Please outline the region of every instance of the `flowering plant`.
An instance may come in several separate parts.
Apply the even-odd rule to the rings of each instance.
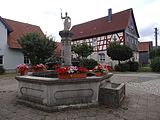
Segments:
[[[17,65],[18,74],[19,73],[25,74],[25,72],[27,72],[29,68],[28,65],[24,64],[21,64]]]
[[[68,74],[81,73],[87,73],[88,71],[88,69],[87,68],[74,66],[68,66],[70,67],[65,66],[65,67],[58,68],[57,71],[58,74]]]
[[[41,64],[38,64],[32,67],[33,71],[34,72],[47,71],[47,69],[45,65]]]
[[[93,72],[100,72],[104,74],[105,73],[109,70],[108,69],[103,67],[101,64],[98,64],[93,70]]]

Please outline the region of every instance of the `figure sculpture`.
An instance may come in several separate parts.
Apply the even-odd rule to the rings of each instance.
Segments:
[[[61,19],[64,19],[64,31],[69,31],[69,30],[71,26],[71,19],[68,15],[67,17],[67,12],[65,13],[65,17],[62,16],[62,11],[61,14]]]

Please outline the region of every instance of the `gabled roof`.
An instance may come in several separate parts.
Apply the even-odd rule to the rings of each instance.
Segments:
[[[40,27],[35,25],[27,24],[29,23],[24,23],[20,22],[7,19],[4,19],[7,24],[12,28],[13,32],[12,32],[8,35],[8,39],[7,41],[10,48],[21,48],[21,47],[18,42],[17,39],[18,39],[23,35],[27,33],[36,32],[42,35],[44,35]]]
[[[149,52],[152,48],[153,46],[152,41],[147,41],[149,42],[139,42],[138,47],[138,51],[141,52]]]
[[[91,21],[76,25],[72,27],[71,31],[73,34],[72,40],[76,40],[81,39],[92,37],[105,34],[107,33],[107,34],[116,32],[120,31],[124,31],[128,25],[129,19],[131,15],[133,18],[134,24],[135,22],[135,21],[132,8],[130,9],[129,9],[113,14],[112,15],[112,21],[110,22],[108,22],[108,16],[107,16],[97,19]],[[138,37],[139,37],[138,31],[136,27],[136,30]],[[134,25],[136,26],[136,24]]]
[[[9,33],[13,31],[12,29],[0,15],[0,23],[1,21],[6,28],[8,32]]]

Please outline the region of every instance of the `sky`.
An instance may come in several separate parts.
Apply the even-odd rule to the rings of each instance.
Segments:
[[[68,11],[68,16],[72,17],[71,18],[72,26],[78,24],[86,22],[95,19],[103,17],[108,15],[108,9],[112,7],[112,12],[113,14],[117,12],[125,10],[131,8],[133,9],[134,15],[139,33],[140,35],[139,41],[153,41],[153,45],[155,45],[154,27],[155,28],[156,26],[159,30],[158,33],[160,32],[160,14],[159,16],[160,8],[160,0],[1,0],[0,7],[0,15],[1,17],[13,20],[40,26],[43,32],[49,36],[53,36],[54,37],[56,41],[60,41],[59,31],[63,30],[63,21],[61,18],[61,9],[64,17],[66,11],[67,13]],[[158,34],[158,44],[160,45],[160,34]]]

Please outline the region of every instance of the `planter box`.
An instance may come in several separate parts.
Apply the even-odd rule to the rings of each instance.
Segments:
[[[104,85],[106,86],[102,86],[99,91],[99,103],[102,105],[107,105],[109,107],[113,107],[118,108],[122,103],[125,97],[125,84],[123,83],[120,84],[107,82],[108,83]]]
[[[19,90],[18,101],[25,104],[30,105],[30,106],[36,108],[34,107],[48,111],[56,111],[60,109],[71,107],[80,107],[92,105],[96,105],[98,104],[98,100],[99,86],[104,79],[103,77],[90,77],[79,79],[68,79],[66,80],[55,78],[38,77],[32,76],[17,76],[16,79],[18,80],[19,86]],[[104,78],[106,79],[110,78],[113,74],[109,74]]]
[[[85,73],[76,73],[74,74],[64,74],[60,75],[62,74],[58,75],[59,80],[60,79],[65,79],[78,78],[86,78],[87,76],[87,74]]]

